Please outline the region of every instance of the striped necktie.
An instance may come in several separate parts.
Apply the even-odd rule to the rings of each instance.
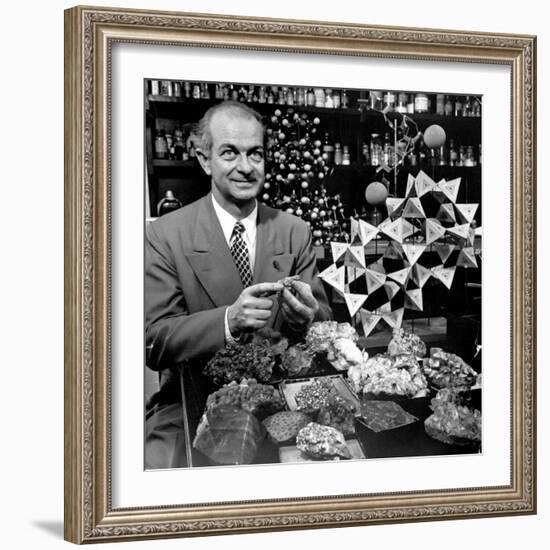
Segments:
[[[240,275],[243,285],[245,288],[251,285],[252,281],[252,274],[250,264],[248,247],[244,241],[242,234],[245,229],[243,224],[238,220],[235,224],[231,237],[231,252]]]

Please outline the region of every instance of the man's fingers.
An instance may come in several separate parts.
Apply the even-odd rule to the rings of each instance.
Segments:
[[[299,297],[304,304],[313,309],[317,308],[318,304],[317,301],[313,295],[310,285],[302,281],[296,281],[293,283],[293,287]]]
[[[245,290],[251,295],[257,297],[265,296],[279,292],[283,288],[282,284],[275,282],[268,282],[264,283],[259,283],[255,285],[250,286]]]
[[[271,315],[271,311],[264,309],[246,309],[245,313],[248,319],[252,319],[252,320],[256,319],[265,320],[269,319]]]
[[[310,308],[298,300],[292,293],[285,289],[282,294],[283,300],[282,306],[286,305],[293,311],[305,317],[309,317]]]
[[[246,329],[251,330],[249,329],[257,330],[262,328],[266,326],[267,321],[266,320],[258,319],[249,319],[246,324]]]
[[[248,299],[242,304],[246,307],[251,308],[249,309],[270,310],[273,305],[273,301],[268,298],[262,298],[248,297]]]

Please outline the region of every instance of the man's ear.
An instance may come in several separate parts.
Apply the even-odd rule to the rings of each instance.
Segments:
[[[203,169],[208,176],[211,176],[210,160],[209,156],[199,148],[196,149],[196,154],[200,164]]]

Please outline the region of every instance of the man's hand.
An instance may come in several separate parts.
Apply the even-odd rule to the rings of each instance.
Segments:
[[[302,281],[294,281],[292,285],[293,289],[296,293],[294,296],[286,287],[281,294],[281,302],[280,306],[286,321],[292,328],[303,328],[312,322],[316,313],[319,309],[319,305],[311,290],[310,285]]]
[[[274,302],[266,296],[280,292],[283,287],[281,283],[260,283],[246,288],[242,292],[236,301],[227,309],[227,319],[230,332],[234,337],[238,337],[242,333],[260,329],[264,327],[271,315],[271,310]]]

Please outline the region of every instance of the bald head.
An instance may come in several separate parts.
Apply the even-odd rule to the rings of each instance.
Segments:
[[[205,154],[209,154],[212,146],[212,123],[214,119],[222,118],[226,120],[236,119],[249,120],[258,122],[262,129],[262,134],[265,129],[263,124],[261,115],[257,111],[238,101],[224,101],[208,109],[197,125],[197,132],[199,140],[198,147]]]

